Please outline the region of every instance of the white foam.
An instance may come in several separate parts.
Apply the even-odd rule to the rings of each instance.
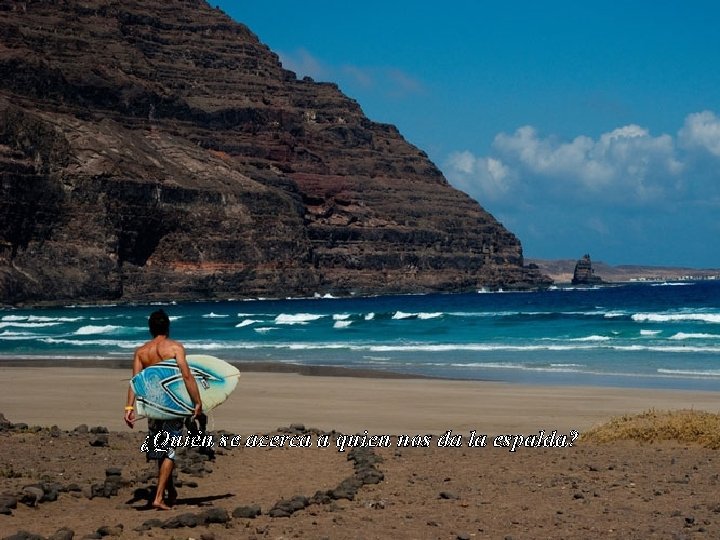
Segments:
[[[653,336],[657,335],[661,333],[661,330],[651,330],[641,329],[640,331],[640,335],[643,336]]]
[[[210,312],[210,313],[202,315],[202,318],[225,318],[230,316],[226,314],[217,314],[213,312]]]
[[[61,322],[0,322],[0,328],[10,327],[23,328],[38,328],[56,326],[62,324]]]
[[[453,367],[466,367],[479,368],[502,369],[509,369],[531,371],[549,372],[572,373],[581,372],[581,365],[571,364],[536,365],[515,363],[509,362],[505,363],[501,362],[476,362],[464,364],[458,363],[449,364]]]
[[[485,344],[477,343],[479,344],[413,344],[391,345],[374,345],[360,346],[365,350],[376,352],[442,352],[465,351],[479,351],[483,352],[502,351],[562,351],[590,349],[594,347],[590,345],[585,346],[575,345],[527,345],[521,346],[507,345]],[[359,346],[349,346],[352,349]]]
[[[275,319],[275,324],[293,325],[298,324],[307,324],[310,322],[318,320],[324,317],[324,315],[305,313],[299,313],[295,314],[279,314]]]
[[[352,321],[344,320],[338,320],[334,323],[333,327],[337,329],[339,329],[348,328],[352,323]]]
[[[408,313],[400,311],[398,311],[393,314],[392,319],[397,320],[402,320],[411,318],[416,317],[416,314],[412,313]]]
[[[585,336],[587,337],[575,338],[571,339],[568,341],[587,342],[597,342],[608,341],[612,338],[606,336],[596,335]]]
[[[100,334],[113,333],[123,329],[123,327],[114,325],[105,325],[101,326],[93,325],[88,325],[80,328],[73,333],[76,335],[89,335]]]
[[[677,340],[700,339],[720,339],[720,335],[715,334],[699,333],[689,333],[679,332],[668,338],[671,340]]]
[[[344,321],[348,320],[351,316],[350,314],[334,314],[333,316],[333,320],[338,321]]]
[[[362,358],[370,363],[386,363],[392,360],[392,358],[391,357],[383,356],[379,356],[367,355]]]
[[[374,312],[370,312],[364,316],[364,320],[369,321],[374,319],[375,318],[375,314]]]
[[[264,334],[274,330],[278,330],[278,328],[276,327],[257,327],[259,328],[254,328],[254,331],[261,334]]]
[[[435,319],[433,318],[443,317],[443,312],[426,313],[422,312],[418,314],[418,318],[422,320]]]
[[[637,313],[632,315],[632,320],[639,322],[664,322],[687,321],[695,321],[713,323],[720,323],[720,313],[702,313],[698,312],[694,313],[666,313]]]
[[[227,343],[208,342],[210,343],[196,342],[192,342],[192,348],[195,349],[209,351],[220,350],[224,350],[230,348]]]
[[[27,320],[28,316],[14,315],[5,315],[7,316],[3,316],[0,320],[8,322],[16,322],[23,321]]]
[[[10,341],[15,340],[24,340],[33,339],[39,336],[38,335],[30,332],[17,332],[6,330],[0,333],[0,340],[6,340]]]
[[[242,328],[254,324],[262,322],[261,320],[249,319],[245,319],[239,323],[234,327],[238,328]]]
[[[0,320],[7,322],[18,322],[22,321],[29,322],[53,322],[57,323],[68,322],[75,322],[84,318],[80,316],[76,317],[52,317],[48,316],[26,315],[6,315]]]
[[[64,344],[78,346],[82,347],[87,346],[98,346],[106,348],[115,347],[127,349],[133,349],[139,347],[143,343],[140,341],[127,341],[104,339],[86,340],[82,340],[63,338],[41,338],[39,341],[50,344]]]
[[[667,375],[678,375],[694,377],[720,377],[720,370],[717,369],[703,370],[675,369],[658,368],[656,372]]]

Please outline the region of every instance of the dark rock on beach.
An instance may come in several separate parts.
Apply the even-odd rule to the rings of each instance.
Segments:
[[[75,533],[72,529],[64,527],[59,529],[54,533],[48,537],[48,540],[73,540]]]
[[[16,533],[12,535],[4,537],[2,540],[47,540],[43,536],[31,533],[31,532],[21,530]]]
[[[61,2],[3,2],[0,13],[0,304],[47,302],[225,298],[290,295],[454,291],[488,288],[527,288],[547,285],[549,280],[525,262],[519,240],[469,196],[451,187],[427,154],[404,139],[395,126],[369,121],[358,103],[343,94],[335,84],[297,78],[251,30],[204,2],[70,0]]]
[[[39,505],[44,499],[45,493],[41,485],[36,484],[23,487],[20,501],[28,506],[35,507]]]
[[[0,432],[3,431],[9,430],[13,428],[13,423],[6,419],[2,413],[0,413]]]
[[[90,441],[90,445],[94,447],[105,447],[109,445],[109,437],[106,433],[101,433],[94,436]]]
[[[236,518],[240,518],[253,519],[262,514],[260,506],[253,505],[255,506],[241,506],[234,509],[231,515]]]
[[[226,510],[221,508],[209,508],[199,514],[204,524],[211,524],[213,523],[222,524],[226,523],[230,521],[230,516]]]
[[[118,537],[122,535],[124,527],[122,524],[118,524],[114,526],[102,526],[97,529],[96,533],[103,537]]]
[[[134,529],[136,532],[140,532],[149,530],[153,528],[159,528],[163,526],[163,521],[157,518],[153,518],[144,522],[139,526]]]
[[[0,515],[12,515],[12,510],[17,508],[18,499],[14,496],[10,495],[0,495]]]
[[[226,510],[219,508],[211,508],[199,513],[184,513],[170,518],[161,524],[161,528],[172,529],[187,527],[194,527],[211,524],[221,524],[229,522],[231,518]]]
[[[202,521],[197,514],[191,513],[184,513],[171,517],[162,523],[161,527],[165,529],[174,529],[186,527],[196,527],[203,522]]]

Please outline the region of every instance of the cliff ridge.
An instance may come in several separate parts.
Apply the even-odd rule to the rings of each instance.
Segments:
[[[198,0],[60,1],[4,2],[0,8],[0,303],[268,297],[472,290],[479,287],[530,288],[549,284],[535,267],[524,267],[521,243],[477,203],[450,185],[425,153],[407,142],[394,126],[368,121],[357,102],[342,94],[336,85],[297,78],[248,28]]]

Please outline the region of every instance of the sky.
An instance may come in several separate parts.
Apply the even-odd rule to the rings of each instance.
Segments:
[[[267,2],[213,0],[223,11],[249,27],[298,76],[337,83],[343,93],[357,101],[371,121],[395,124],[407,141],[425,151],[452,185],[473,197],[521,240],[526,258],[575,259],[588,252],[594,259],[611,264],[668,265],[720,269],[720,30],[720,2],[668,0],[611,2],[457,0],[451,3],[367,0],[358,4],[324,0],[304,2],[278,0]]]

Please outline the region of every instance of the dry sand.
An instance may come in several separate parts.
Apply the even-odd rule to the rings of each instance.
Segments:
[[[720,538],[720,465],[716,451],[671,442],[644,446],[629,442],[602,445],[581,442],[560,448],[493,448],[495,435],[584,431],[617,415],[654,409],[693,409],[719,412],[720,393],[704,392],[527,386],[488,382],[312,376],[282,373],[243,373],[238,390],[212,416],[209,428],[241,434],[269,433],[295,422],[324,431],[397,435],[434,434],[429,448],[398,448],[394,439],[389,447],[372,450],[384,460],[375,466],[383,475],[382,482],[362,486],[351,500],[341,498],[308,507],[282,519],[266,515],[276,501],[333,489],[355,473],[352,462],[334,447],[335,433],[328,448],[223,448],[200,476],[182,472],[179,504],[169,512],[146,510],[143,500],[133,500],[134,489],[150,487],[152,474],[139,451],[143,428],[131,432],[121,421],[129,371],[103,368],[1,367],[0,372],[0,410],[9,421],[47,427],[55,425],[60,429],[0,431],[0,493],[22,493],[23,487],[43,480],[66,486],[74,482],[82,491],[61,493],[58,500],[31,507],[20,502],[10,515],[0,515],[0,539],[24,529],[48,537],[64,525],[81,538],[104,526],[126,538],[255,538]],[[231,514],[237,507],[259,504],[263,513],[255,519],[232,517],[229,522],[191,528],[136,530],[144,521],[221,508]],[[125,483],[117,496],[86,498],[91,485],[103,482],[107,467],[121,467]],[[71,431],[80,424],[109,428],[108,446],[90,446],[96,435]],[[447,429],[463,437],[461,448],[437,447],[437,440]],[[489,435],[486,447],[467,448],[469,430]]]

